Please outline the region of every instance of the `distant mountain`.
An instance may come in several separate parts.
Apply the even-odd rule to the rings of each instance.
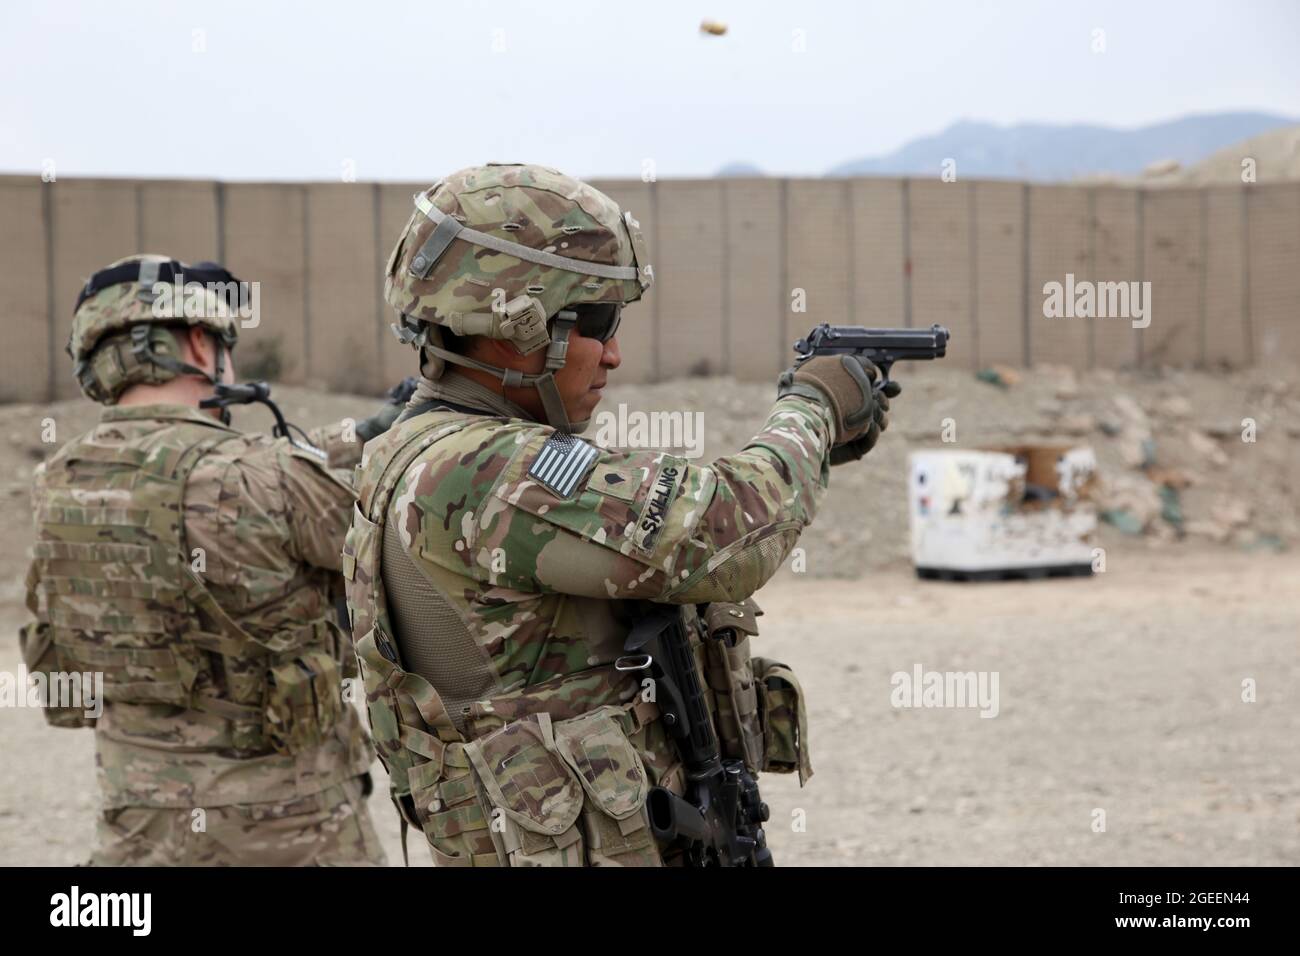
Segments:
[[[1019,124],[1008,127],[973,121],[959,121],[936,135],[915,139],[889,155],[851,161],[835,167],[827,175],[940,175],[944,159],[955,159],[958,177],[1002,177],[1039,180],[1065,180],[1100,174],[1136,175],[1153,162],[1172,159],[1184,166],[1196,163],[1222,148],[1279,127],[1296,123],[1296,119],[1255,111],[1196,115],[1129,130],[1087,125]]]
[[[722,167],[715,173],[715,177],[762,177],[766,175],[758,166],[747,162],[740,161],[730,163]]]

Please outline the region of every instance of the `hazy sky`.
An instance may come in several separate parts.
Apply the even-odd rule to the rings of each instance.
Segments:
[[[818,174],[843,161],[882,153],[958,120],[1084,122],[1130,127],[1194,112],[1247,109],[1300,115],[1300,1],[940,2],[893,0],[762,2],[727,0],[604,2],[336,2],[19,2],[4,0],[0,31],[0,172],[37,172],[52,159],[58,174],[241,179],[338,179],[349,161],[358,179],[431,181],[451,169],[491,160],[540,161],[579,176],[638,177],[647,158],[659,177],[708,175],[732,160],[750,161],[769,173]],[[727,36],[703,36],[697,28],[704,17],[727,23]],[[1095,29],[1105,30],[1105,53],[1092,52]]]

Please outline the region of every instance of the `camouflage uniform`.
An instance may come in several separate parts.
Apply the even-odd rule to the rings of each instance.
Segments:
[[[490,816],[467,775],[472,764],[493,805],[504,810],[503,851],[513,863],[555,860],[566,847],[581,861],[657,863],[659,855],[644,828],[643,807],[648,785],[675,787],[680,766],[652,707],[643,706],[639,679],[613,670],[630,624],[618,602],[635,598],[680,604],[698,638],[703,633],[695,605],[707,602],[718,627],[753,626],[753,607],[730,618],[720,605],[742,603],[774,573],[813,514],[826,482],[829,423],[823,408],[803,398],[783,398],[744,452],[703,465],[655,452],[598,452],[567,498],[527,475],[556,431],[549,426],[509,417],[436,410],[411,418],[367,446],[359,484],[360,502],[344,555],[353,609],[369,606],[356,592],[374,585],[365,571],[381,553],[386,586],[417,572],[444,602],[438,661],[419,678],[385,655],[386,635],[412,633],[412,618],[423,610],[416,599],[377,609],[375,618],[354,611],[373,733],[414,823],[423,829],[440,864],[497,862]],[[783,666],[760,658],[750,661],[747,633],[730,648],[716,639],[696,644],[701,673],[708,675],[724,745],[752,769],[810,772],[797,683]],[[540,712],[550,716],[557,742],[571,731],[584,746],[567,749],[562,763],[543,746],[530,746],[504,770],[496,758],[517,748],[513,722]],[[539,814],[564,823],[560,847]],[[582,737],[595,720],[599,751]],[[406,659],[416,658],[409,636],[401,643]]]
[[[403,316],[398,336],[424,348],[426,377],[402,422],[366,447],[357,482],[359,500],[345,547],[344,568],[372,730],[405,823],[423,831],[437,865],[659,865],[667,859],[649,829],[644,802],[652,785],[681,792],[681,764],[639,675],[618,670],[632,598],[679,605],[691,637],[725,756],[743,760],[749,769],[810,774],[804,709],[797,681],[784,665],[749,655],[757,608],[749,598],[781,565],[825,490],[835,423],[823,402],[797,394],[779,399],[761,430],[742,452],[702,465],[654,451],[603,451],[550,424],[538,423],[502,396],[442,366],[441,361],[465,363],[441,347],[435,326],[463,324],[494,287],[553,298],[540,309],[548,317],[575,300],[631,302],[651,276],[633,220],[622,220],[612,201],[589,187],[539,167],[489,167],[458,173],[428,191],[389,263],[387,297]],[[480,238],[442,245],[446,255],[429,271],[429,249],[438,245],[429,205],[463,225],[609,267],[602,276],[551,281],[564,266],[482,253]],[[544,233],[557,223],[565,225],[563,247]]]
[[[34,497],[37,536],[26,601],[36,620],[23,631],[24,655],[30,672],[103,673],[104,704],[97,719],[48,699],[46,716],[56,726],[94,726],[103,810],[93,864],[239,865],[358,864],[384,862],[363,801],[373,751],[354,708],[343,700],[342,679],[356,673],[349,638],[337,623],[335,599],[341,592],[339,553],[354,495],[349,485],[329,469],[355,463],[361,443],[344,441],[340,427],[312,434],[329,462],[283,439],[241,434],[189,405],[108,406],[96,428],[72,440],[36,471]],[[121,315],[120,286],[78,309],[80,331],[108,298]]]

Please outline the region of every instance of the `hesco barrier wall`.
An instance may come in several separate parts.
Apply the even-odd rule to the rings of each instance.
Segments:
[[[820,322],[922,327],[942,322],[955,333],[948,361],[974,369],[993,363],[1117,367],[1158,364],[1232,366],[1300,358],[1300,183],[1151,189],[919,179],[753,179],[593,182],[642,220],[659,281],[648,300],[629,309],[620,334],[624,382],[650,381],[694,374],[728,373],[743,379],[768,379],[788,364],[792,341]],[[78,394],[64,347],[77,290],[90,272],[137,250],[223,262],[239,277],[261,281],[261,325],[243,332],[238,357],[243,372],[339,390],[377,392],[413,369],[413,355],[389,334],[390,311],[382,302],[382,270],[422,184],[325,183],[261,184],[178,181],[62,180],[0,176],[0,297],[7,337],[0,355],[0,400],[38,401]],[[1065,281],[1068,273],[1078,282],[1151,282],[1150,324],[1142,329],[1126,318],[1046,318],[1044,283]]]

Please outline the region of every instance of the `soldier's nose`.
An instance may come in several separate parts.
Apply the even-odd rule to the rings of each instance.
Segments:
[[[605,343],[601,358],[601,365],[610,369],[615,369],[621,365],[621,354],[617,342],[617,336],[613,336]]]

